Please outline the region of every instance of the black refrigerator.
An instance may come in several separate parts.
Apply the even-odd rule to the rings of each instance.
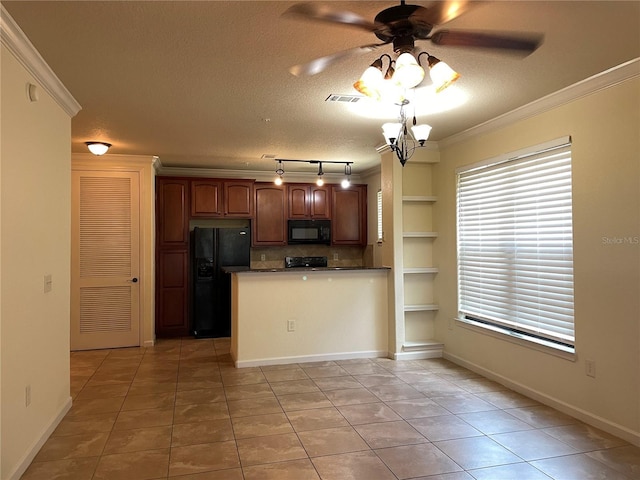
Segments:
[[[192,324],[193,334],[196,338],[227,337],[231,335],[231,275],[222,271],[222,267],[229,266],[250,266],[250,228],[205,228],[195,227],[193,234],[193,287]]]

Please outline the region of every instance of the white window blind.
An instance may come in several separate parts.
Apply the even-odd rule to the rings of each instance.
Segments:
[[[564,347],[574,345],[573,269],[571,170],[571,144],[564,144],[509,160],[490,163],[458,172],[457,184],[458,260],[458,290],[459,312],[461,318],[472,320],[535,340],[543,339]]]

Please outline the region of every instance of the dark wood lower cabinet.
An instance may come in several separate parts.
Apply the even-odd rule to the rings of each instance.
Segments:
[[[189,265],[188,261],[189,255],[188,250],[160,250],[157,256],[158,260],[156,276],[157,280],[156,303],[156,337],[172,337],[189,335],[189,286],[188,279]]]

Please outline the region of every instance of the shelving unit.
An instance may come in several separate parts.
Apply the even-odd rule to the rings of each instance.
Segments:
[[[439,270],[434,265],[432,250],[434,240],[438,238],[438,233],[433,230],[432,209],[438,198],[431,194],[431,170],[433,166],[429,163],[420,163],[407,163],[404,168],[402,178],[402,242],[403,246],[402,269],[402,288],[404,300],[403,311],[403,327],[402,351],[397,356],[407,358],[421,358],[438,357],[442,355],[443,345],[435,340],[435,315],[439,309],[433,293],[433,281]]]

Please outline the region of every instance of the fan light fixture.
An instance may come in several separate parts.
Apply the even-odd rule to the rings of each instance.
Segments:
[[[85,143],[90,152],[95,155],[98,156],[105,154],[112,145],[110,143],[95,141],[90,141]]]
[[[426,55],[430,73],[436,92],[440,92],[457,80],[461,76],[444,62],[426,52],[421,52],[416,59],[409,51],[401,52],[395,62],[388,54],[383,54],[368,67],[358,81],[353,85],[356,90],[366,96],[379,100],[386,98],[392,100],[395,93],[387,94],[394,91],[393,86],[406,90],[414,88],[422,82],[425,76],[425,72],[419,61],[422,55]],[[389,61],[389,66],[384,77],[382,72],[383,66],[383,60],[386,56]]]
[[[395,62],[388,54],[384,54],[374,61],[365,71],[361,77],[353,86],[356,90],[366,96],[379,100],[389,101],[400,106],[399,123],[385,123],[382,127],[384,136],[387,144],[397,156],[403,166],[413,154],[416,148],[423,147],[430,134],[431,126],[424,124],[418,125],[414,114],[410,134],[407,125],[406,105],[410,102],[406,99],[407,91],[416,87],[424,80],[425,72],[420,63],[421,56],[426,54],[431,78],[435,88],[435,92],[439,93],[458,79],[461,76],[444,62],[426,52],[422,52],[415,58],[409,50],[398,49],[399,56]],[[383,61],[386,57],[390,61],[386,72],[383,77]]]
[[[345,165],[345,177],[342,181],[341,184],[343,188],[347,188],[350,186],[351,166],[352,162],[327,161],[311,160],[281,159],[276,159],[277,164],[275,172],[276,176],[274,183],[277,185],[282,185],[284,180],[283,177],[285,173],[283,166],[283,162],[293,162],[313,164],[318,164],[318,177],[315,183],[319,186],[324,186],[324,181],[323,177],[324,173],[323,168],[323,163],[334,164],[341,164]]]

